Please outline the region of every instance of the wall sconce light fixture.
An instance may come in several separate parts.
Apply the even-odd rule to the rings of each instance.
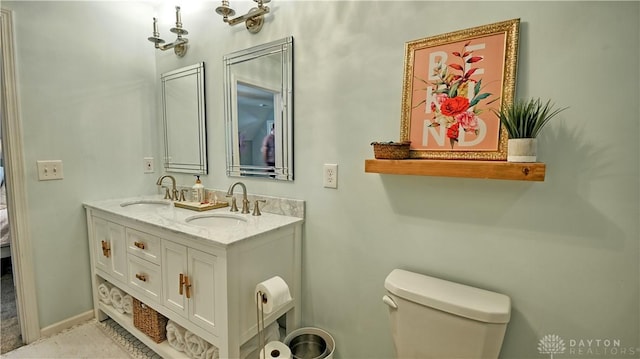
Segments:
[[[168,44],[164,44],[166,41],[159,37],[159,33],[157,23],[157,18],[153,17],[153,36],[148,38],[149,41],[154,43],[156,48],[164,51],[173,48],[176,55],[182,57],[187,53],[187,47],[188,39],[181,36],[183,35],[187,35],[188,31],[182,28],[182,25],[180,11],[180,7],[176,5],[176,26],[169,30],[177,35],[177,39],[173,42]]]
[[[247,30],[251,33],[258,33],[262,28],[264,21],[264,15],[270,12],[269,7],[263,5],[270,2],[270,0],[254,0],[258,5],[258,7],[251,8],[246,14],[232,19],[228,18],[235,16],[235,12],[229,5],[229,0],[222,0],[222,5],[216,8],[216,13],[223,16],[223,21],[227,23],[231,26],[244,22]]]

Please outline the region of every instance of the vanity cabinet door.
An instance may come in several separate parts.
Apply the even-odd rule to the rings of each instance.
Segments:
[[[188,317],[187,299],[184,287],[184,276],[187,272],[187,247],[170,241],[164,240],[162,244],[162,269],[164,306],[172,310],[186,318]]]
[[[216,278],[219,274],[217,257],[213,255],[189,248],[188,251],[188,269],[191,280],[191,290],[189,304],[189,319],[202,328],[212,333],[217,334],[216,325],[216,314],[221,308],[217,301],[216,292]]]
[[[95,267],[105,272],[110,272],[110,260],[108,252],[107,244],[110,244],[107,225],[107,221],[99,218],[93,217],[93,227],[94,231],[93,236],[93,247],[95,251]]]
[[[213,255],[169,241],[164,240],[162,247],[162,259],[164,306],[187,318],[193,323],[213,334],[217,334],[216,317],[222,317],[219,311],[223,309],[221,305],[216,305],[221,299],[222,292],[216,293],[216,277],[220,276],[217,257]]]
[[[100,269],[109,274],[116,280],[127,283],[127,262],[125,236],[125,228],[122,226],[97,217],[93,217],[94,231],[94,245],[96,252],[96,268]]]

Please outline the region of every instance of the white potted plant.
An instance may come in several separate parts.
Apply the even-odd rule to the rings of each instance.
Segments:
[[[507,162],[536,162],[537,158],[537,136],[544,126],[554,117],[567,108],[553,109],[554,105],[548,100],[544,105],[539,98],[526,100],[520,99],[515,101],[512,105],[503,107],[500,111],[496,113],[502,123],[505,127],[509,137],[508,141],[507,158]]]

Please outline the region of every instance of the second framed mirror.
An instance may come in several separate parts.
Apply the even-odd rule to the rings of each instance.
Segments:
[[[293,180],[293,64],[293,37],[288,37],[283,39],[232,53],[224,56],[225,85],[225,117],[227,152],[227,175],[237,177],[247,176],[289,181]]]

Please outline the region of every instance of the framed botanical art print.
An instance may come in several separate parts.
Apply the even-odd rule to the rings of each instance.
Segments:
[[[512,103],[515,90],[519,28],[519,18],[501,22],[416,40],[405,44],[405,60],[402,101],[401,141],[411,141],[410,157],[432,159],[506,160],[507,134],[494,111],[499,111],[501,107]]]

